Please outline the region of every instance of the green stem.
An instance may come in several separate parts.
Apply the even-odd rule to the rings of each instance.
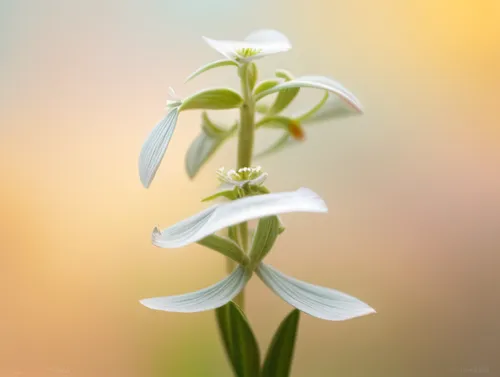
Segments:
[[[252,89],[248,82],[248,75],[249,63],[243,63],[239,69],[239,74],[241,82],[242,95],[244,100],[240,108],[240,123],[238,133],[238,143],[237,166],[238,169],[245,167],[251,167],[254,139],[254,128],[255,104],[252,95]],[[248,252],[249,243],[248,226],[247,221],[238,226],[240,245],[245,252]],[[244,311],[244,290],[234,300],[239,306]],[[230,272],[234,269],[234,262],[229,259],[227,267]]]

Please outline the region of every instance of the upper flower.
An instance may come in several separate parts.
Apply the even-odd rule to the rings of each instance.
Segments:
[[[205,289],[182,295],[152,298],[141,300],[142,304],[152,309],[177,312],[195,312],[213,309],[222,306],[233,299],[244,287],[254,272],[275,293],[289,304],[306,313],[319,318],[330,320],[344,320],[373,313],[373,309],[365,303],[347,294],[328,288],[318,286],[295,279],[261,262],[273,246],[279,234],[279,221],[276,215],[293,212],[327,212],[327,208],[323,200],[314,191],[304,188],[295,191],[251,196],[213,206],[162,231],[155,229],[152,236],[154,245],[164,248],[177,248],[196,242],[220,252],[238,262],[239,266],[225,279]],[[252,240],[252,244],[247,255],[232,239],[214,235],[218,231],[253,219],[260,219]]]
[[[246,62],[269,55],[290,50],[291,48],[291,44],[287,37],[278,31],[269,29],[262,29],[251,33],[242,41],[216,40],[205,37],[203,37],[204,39],[210,46],[229,59],[238,62]]]

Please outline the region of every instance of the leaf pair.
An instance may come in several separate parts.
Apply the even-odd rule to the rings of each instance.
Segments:
[[[293,355],[296,336],[300,315],[299,310],[294,310],[283,320],[275,334],[272,341],[262,367],[260,365],[260,354],[257,342],[250,326],[244,314],[235,303],[231,302],[216,310],[216,315],[222,339],[229,359],[236,377],[289,377]]]

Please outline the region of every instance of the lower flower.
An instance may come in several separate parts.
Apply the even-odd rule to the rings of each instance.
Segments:
[[[151,309],[175,312],[198,312],[214,309],[224,305],[238,295],[243,289],[254,273],[276,294],[289,304],[310,315],[322,319],[338,321],[375,313],[375,309],[358,299],[333,289],[318,286],[290,277],[263,263],[262,259],[268,254],[279,234],[279,222],[276,215],[292,212],[327,212],[327,208],[323,200],[311,190],[303,188],[296,191],[257,195],[215,205],[162,231],[155,229],[153,233],[153,245],[165,248],[175,248],[202,241],[210,236],[212,248],[231,248],[231,250],[217,250],[231,257],[238,263],[245,259],[245,264],[237,266],[230,275],[216,284],[198,291],[180,295],[143,299],[141,303]],[[237,253],[245,253],[235,244],[214,234],[218,231],[253,219],[261,219],[255,232],[249,253],[243,259]],[[212,237],[218,237],[218,241]]]

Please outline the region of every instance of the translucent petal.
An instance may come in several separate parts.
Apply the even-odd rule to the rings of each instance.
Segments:
[[[228,276],[219,282],[209,287],[190,293],[180,295],[151,298],[140,300],[141,304],[151,309],[174,312],[197,312],[215,309],[226,304],[234,298],[244,287],[250,276],[243,266],[239,266]]]
[[[375,313],[375,310],[363,302],[351,296],[333,289],[318,286],[302,281],[295,279],[280,272],[268,265],[261,263],[255,272],[269,288],[289,304],[306,313],[312,316],[326,320],[339,321]]]
[[[302,76],[286,82],[284,82],[258,94],[254,99],[257,101],[266,96],[283,90],[294,88],[309,88],[322,89],[332,93],[338,96],[356,111],[358,112],[362,112],[362,106],[359,100],[349,91],[339,83],[329,78],[322,76]]]
[[[163,120],[158,123],[148,137],[142,148],[139,158],[139,173],[141,181],[145,188],[149,187],[160,165],[176,126],[178,115],[178,108],[174,108],[167,114]]]
[[[199,240],[222,229],[250,220],[278,214],[294,212],[327,212],[326,204],[318,195],[308,188],[301,188],[295,191],[259,195],[244,198],[225,203],[217,204],[162,231],[155,229],[152,236],[152,241],[154,245],[165,248],[175,248],[184,246]]]
[[[229,59],[237,61],[249,61],[280,52],[288,51],[291,47],[289,40],[281,33],[275,30],[264,29],[255,31],[246,37],[244,41],[216,40],[205,37],[203,37],[204,39],[210,46]]]

